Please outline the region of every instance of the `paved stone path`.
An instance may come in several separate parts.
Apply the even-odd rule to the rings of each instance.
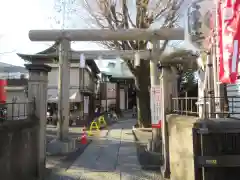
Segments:
[[[101,136],[98,140],[94,140],[86,149],[82,155],[75,161],[69,169],[56,173],[51,176],[50,180],[100,180],[98,179],[106,180],[110,179],[115,180],[161,180],[160,175],[154,172],[142,170],[138,160],[134,138],[131,130],[134,123],[133,120],[126,120],[113,125],[109,130],[104,130],[101,132]]]

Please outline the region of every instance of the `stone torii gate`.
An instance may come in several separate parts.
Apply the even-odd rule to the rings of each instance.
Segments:
[[[104,29],[105,30],[97,29],[65,30],[31,30],[29,33],[29,37],[31,41],[60,41],[59,52],[59,78],[61,79],[59,87],[59,101],[60,123],[59,133],[61,138],[54,143],[52,146],[63,147],[59,149],[67,149],[68,143],[69,113],[69,105],[68,101],[69,95],[69,81],[70,77],[69,68],[69,57],[71,57],[70,46],[70,41],[102,41],[135,40],[147,40],[152,41],[153,47],[152,52],[146,51],[139,51],[140,56],[146,60],[151,60],[151,67],[155,67],[151,74],[151,85],[155,85],[159,80],[157,77],[157,66],[159,50],[158,40],[184,40],[184,30],[180,28],[176,29],[163,28],[158,30],[142,29],[137,29],[121,30],[115,31]],[[94,52],[90,52],[89,56],[103,55],[106,53],[114,55],[118,55],[121,57],[133,57],[135,51],[110,51],[106,52],[102,51],[96,51]],[[41,122],[40,125],[41,130],[39,135],[43,141],[45,134],[45,130],[46,122]],[[40,146],[39,157],[44,157],[45,153],[45,142],[41,141]],[[162,135],[165,136],[166,130],[164,118],[163,120]],[[88,53],[83,51],[79,51],[77,55],[78,56],[82,53]],[[163,103],[163,113],[165,107]],[[163,139],[163,144],[165,144],[164,137]],[[166,152],[164,152],[164,156],[166,157]],[[163,99],[166,94],[162,95]]]

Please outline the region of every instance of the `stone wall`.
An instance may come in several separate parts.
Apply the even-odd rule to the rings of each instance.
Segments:
[[[197,117],[188,116],[174,115],[168,115],[167,118],[168,123],[169,141],[169,150],[170,162],[171,180],[195,180],[194,175],[194,168],[193,149],[192,128],[194,124],[198,119]]]
[[[25,120],[20,120],[16,121],[8,121],[0,125],[0,169],[1,179],[10,180],[36,180],[38,170],[37,165],[37,156],[38,148],[37,141],[37,121],[31,120],[33,121]]]

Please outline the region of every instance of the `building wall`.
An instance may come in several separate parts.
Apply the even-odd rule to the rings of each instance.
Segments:
[[[101,105],[106,111],[106,108],[110,105],[116,105],[116,83],[112,83],[108,82],[106,83],[101,83],[100,91],[101,95]]]
[[[110,99],[115,99],[116,97],[116,83],[107,83],[107,98]]]
[[[84,71],[84,80],[83,82],[83,77],[81,77],[82,73],[80,68],[79,70],[79,65],[77,64],[72,63],[71,65],[70,72],[70,98],[75,93],[79,92],[79,87],[88,87],[88,88],[93,90],[94,92],[94,82],[92,77],[90,68],[87,67]],[[59,69],[57,64],[49,64],[52,68],[51,72],[49,72],[48,79],[49,83],[48,84],[48,98],[53,97],[57,97],[58,92],[57,87],[58,89]],[[82,101],[83,99],[82,95],[83,94],[79,93],[79,101]],[[84,81],[84,85],[83,83]]]
[[[78,66],[76,66],[73,64],[72,66],[71,64],[70,75],[70,87],[74,87],[79,86],[79,79],[80,75]],[[54,65],[50,65],[52,66],[52,69],[48,76],[49,86],[57,86],[58,84],[59,75],[57,74],[59,73],[58,66]],[[86,69],[84,75],[84,82],[85,86],[88,86],[93,83],[92,80],[91,76],[88,69]]]
[[[240,96],[239,98],[240,94],[240,80],[237,80],[236,84],[231,84],[227,85],[227,94],[229,98],[228,101],[229,99],[229,112],[231,112],[236,113],[230,115],[231,117],[240,118],[240,114],[237,113],[240,113]]]

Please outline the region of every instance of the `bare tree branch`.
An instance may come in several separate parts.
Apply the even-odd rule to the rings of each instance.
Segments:
[[[159,23],[159,28],[163,27],[167,27],[171,28],[175,27],[178,22],[179,18],[179,10],[185,0],[157,0],[153,1],[149,0],[136,0],[135,8],[129,5],[129,2],[126,0],[96,0],[96,3],[92,4],[92,0],[84,0],[84,7],[88,12],[90,17],[97,26],[103,29],[107,28],[113,30],[121,29],[138,28],[143,28],[147,29],[151,27],[151,25],[155,23]],[[101,45],[110,49],[129,50],[142,50],[147,48],[148,41],[110,41],[106,42],[100,42]],[[131,60],[125,60],[130,70],[134,73],[134,66]],[[160,50],[162,54],[170,41],[164,41]],[[133,12],[132,15],[128,12]],[[135,17],[135,23],[133,20]]]
[[[184,0],[135,0],[136,3],[129,3],[134,1],[120,0],[95,0],[93,4],[93,0],[84,0],[85,6],[89,13],[90,21],[94,23],[100,28],[106,28],[114,31],[120,29],[128,29],[132,28],[147,29],[153,26],[161,28],[163,27],[172,28],[176,26],[179,21],[179,10],[181,5]],[[150,64],[148,61],[142,60],[140,62],[140,66],[137,68],[134,67],[134,60],[130,59],[124,59],[129,69],[135,77],[137,90],[138,106],[139,107],[138,112],[138,122],[140,126],[142,125],[146,127],[150,124],[151,114],[149,101],[149,93],[148,88],[150,84],[150,67],[149,69]],[[147,45],[148,41],[138,41],[134,40],[130,41],[123,41],[119,40],[119,41],[100,42],[101,45],[110,49],[125,50],[142,50],[147,49]],[[163,53],[167,47],[169,42],[168,39],[162,43],[160,50],[161,52],[160,58],[164,58]]]

